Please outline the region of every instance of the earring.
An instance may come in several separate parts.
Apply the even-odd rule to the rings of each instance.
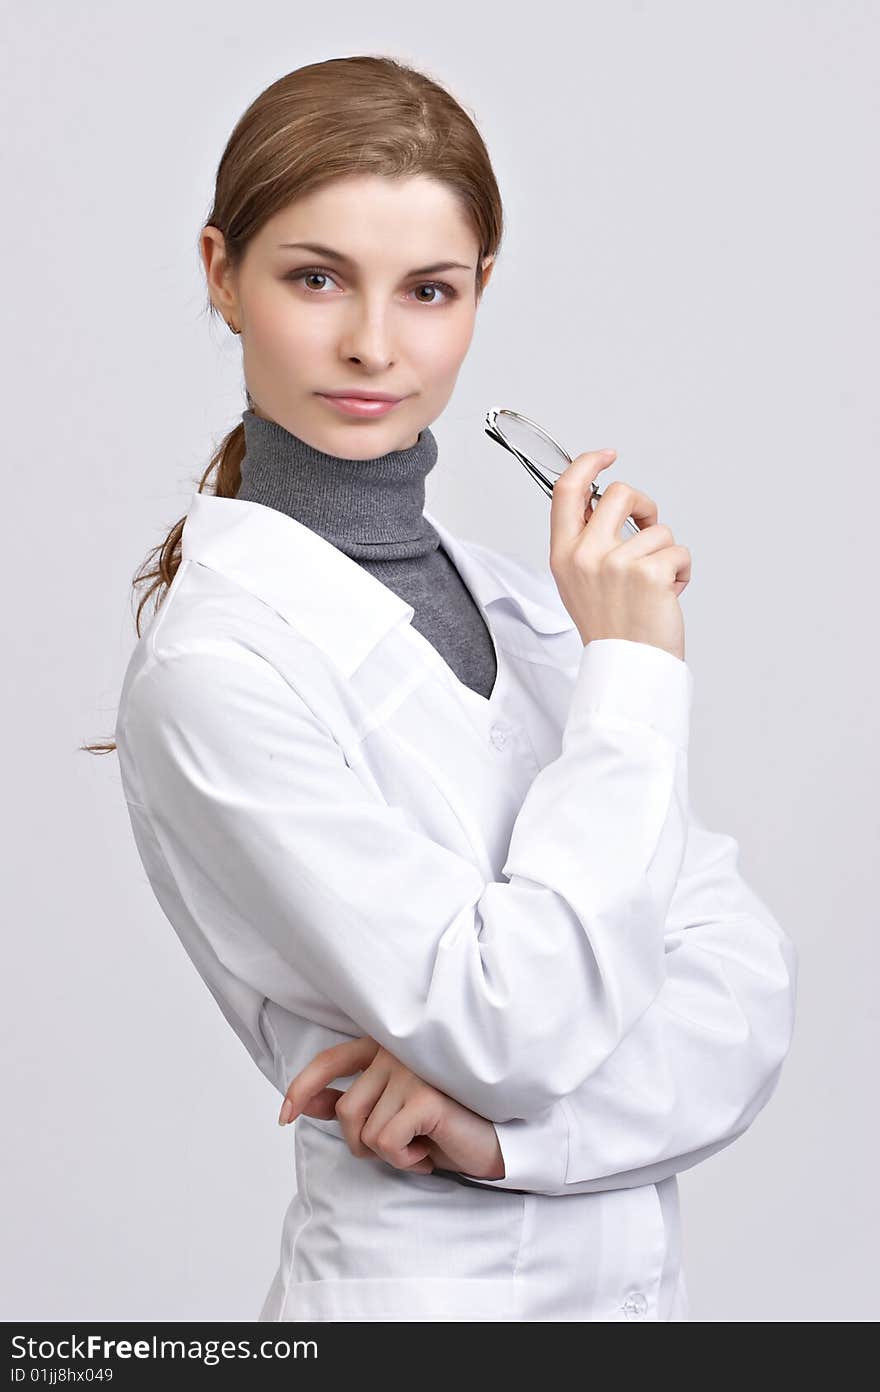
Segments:
[[[227,324],[233,334],[240,335],[241,330],[235,327],[232,322],[227,320]]]

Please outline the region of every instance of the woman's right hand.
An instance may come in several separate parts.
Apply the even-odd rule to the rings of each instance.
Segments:
[[[657,522],[657,506],[650,497],[626,483],[615,479],[593,505],[590,483],[616,458],[616,451],[593,451],[577,456],[554,483],[551,501],[550,568],[563,602],[586,645],[593,639],[618,638],[653,644],[684,660],[684,626],[679,596],[691,578],[691,556],[688,548],[676,544],[669,526]],[[619,534],[628,515],[640,526],[640,534],[621,541]]]

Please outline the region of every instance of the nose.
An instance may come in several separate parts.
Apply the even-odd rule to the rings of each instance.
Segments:
[[[359,308],[353,306],[340,341],[340,353],[348,362],[357,362],[372,372],[380,372],[393,364],[397,355],[391,341],[391,334],[384,311],[380,305],[365,305]]]

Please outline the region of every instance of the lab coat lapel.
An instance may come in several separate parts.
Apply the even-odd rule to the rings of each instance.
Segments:
[[[387,633],[400,623],[409,624],[415,610],[386,586],[324,538],[283,511],[258,503],[196,492],[192,499],[181,539],[181,558],[219,571],[260,598],[331,658],[349,678]]]
[[[522,577],[520,569],[512,558],[457,537],[426,508],[423,514],[437,532],[443,545],[480,608],[485,611],[486,606],[498,599],[508,600],[517,608],[529,627],[540,633],[554,634],[567,631],[575,625],[563,609],[560,601],[554,602],[553,597],[542,598]]]
[[[348,680],[360,673],[370,691],[370,706],[380,706],[384,697],[423,677],[427,667],[441,668],[456,681],[449,667],[412,626],[414,608],[341,550],[287,513],[258,503],[197,492],[192,497],[181,540],[181,560],[215,569],[260,598],[327,655]],[[559,635],[569,635],[573,622],[546,588],[540,593],[514,559],[458,537],[425,508],[425,517],[432,525],[481,612],[494,640],[502,648],[553,663],[569,651],[559,644]],[[494,608],[498,600],[509,604]]]

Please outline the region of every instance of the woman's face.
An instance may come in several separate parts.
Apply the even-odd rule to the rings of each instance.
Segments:
[[[441,183],[423,175],[398,179],[370,175],[348,177],[297,200],[272,218],[248,246],[236,276],[226,264],[221,232],[205,227],[201,243],[213,304],[241,330],[244,376],[256,414],[276,422],[317,449],[340,457],[365,459],[415,445],[420,431],[440,416],[450,396],[475,328],[478,242],[453,194]],[[383,391],[403,399],[377,418],[346,415],[320,393]],[[483,260],[483,286],[491,273],[491,257]],[[311,243],[313,248],[295,247],[289,243]]]

